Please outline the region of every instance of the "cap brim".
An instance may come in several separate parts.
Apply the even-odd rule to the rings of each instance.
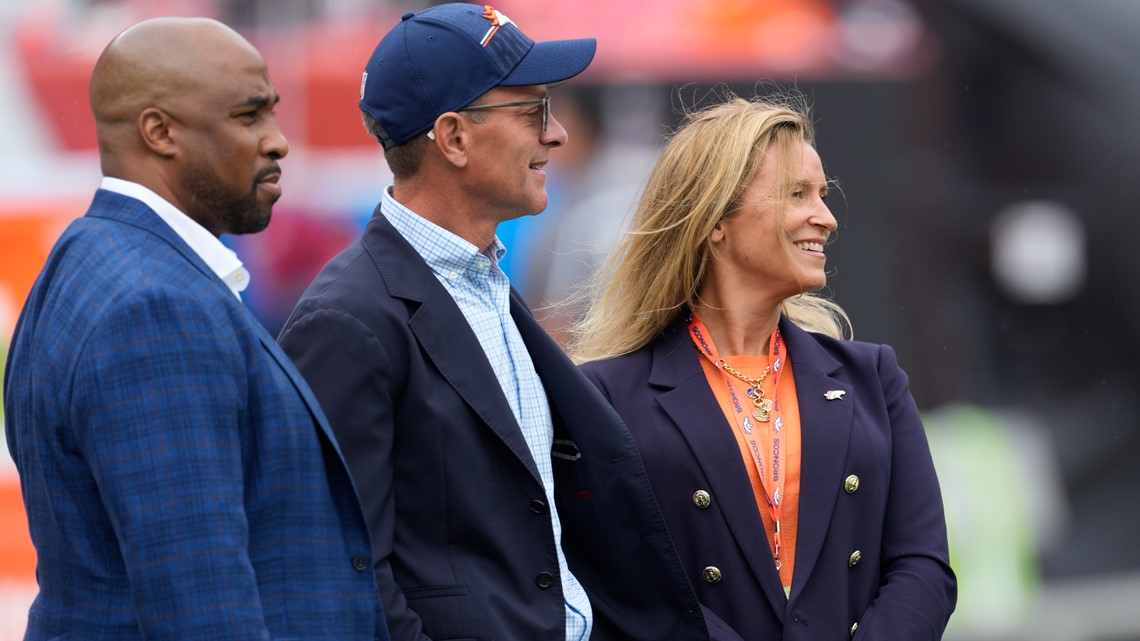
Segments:
[[[579,74],[586,69],[593,59],[596,49],[596,40],[592,38],[536,42],[531,49],[508,75],[498,85],[503,86],[517,86],[546,85],[563,82]]]

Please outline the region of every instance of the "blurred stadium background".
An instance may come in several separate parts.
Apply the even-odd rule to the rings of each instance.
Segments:
[[[1140,296],[1137,207],[1140,113],[1140,2],[1125,0],[648,0],[551,2],[502,0],[495,5],[536,39],[596,36],[599,54],[586,74],[553,92],[553,109],[571,133],[570,143],[552,157],[548,212],[502,226],[511,277],[535,307],[562,299],[616,238],[664,133],[678,122],[680,108],[712,100],[725,87],[745,96],[776,86],[799,89],[814,103],[821,157],[844,189],[831,203],[841,224],[831,252],[831,294],[852,313],[857,338],[894,344],[926,421],[944,492],[961,597],[946,638],[985,641],[1139,641],[1140,625]],[[321,264],[358,234],[390,177],[376,145],[363,132],[356,107],[360,72],[377,39],[406,12],[431,3],[374,0],[39,0],[0,5],[0,356],[47,250],[68,221],[82,214],[100,178],[86,91],[88,74],[103,45],[128,24],[156,15],[207,15],[236,27],[263,51],[283,100],[277,113],[291,144],[282,181],[285,192],[268,231],[253,238],[228,238],[254,274],[246,302],[274,333]],[[34,560],[13,466],[5,454],[0,457],[0,641],[21,638],[27,608],[35,593]],[[548,307],[540,314],[557,337],[572,310]]]

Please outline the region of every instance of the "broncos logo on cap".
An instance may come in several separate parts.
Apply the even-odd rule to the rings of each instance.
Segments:
[[[483,17],[492,22],[492,26],[488,30],[479,43],[485,48],[500,28],[509,24],[514,24],[510,18],[498,11],[489,5],[484,5],[484,13]]]

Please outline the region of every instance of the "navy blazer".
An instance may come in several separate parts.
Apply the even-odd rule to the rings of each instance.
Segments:
[[[790,596],[786,598],[768,545],[760,515],[735,436],[711,390],[688,332],[687,313],[680,315],[657,340],[633,354],[583,365],[584,370],[626,421],[640,449],[666,521],[700,601],[748,641],[856,639],[921,641],[939,639],[956,602],[956,581],[948,561],[947,536],[939,488],[923,427],[905,376],[889,347],[834,339],[804,331],[783,318],[779,324],[793,364],[802,428],[800,505],[794,575]],[[704,569],[711,566],[721,570],[719,582],[706,581]],[[699,489],[709,493],[712,503],[693,500]],[[825,392],[843,390],[841,398],[827,400]]]
[[[394,640],[489,639],[531,641],[564,639],[565,613],[549,507],[530,451],[483,350],[458,306],[418,253],[377,209],[361,239],[332,260],[306,291],[278,339],[311,384],[343,446],[364,503],[372,534],[376,576]],[[615,639],[677,641],[708,638],[698,602],[684,574],[628,429],[512,293],[511,312],[549,397],[555,427],[554,490],[568,564],[589,595],[595,616],[593,640]]]
[[[26,639],[388,639],[371,571],[367,527],[336,441],[305,382],[265,330],[203,261],[149,208],[134,198],[99,190],[86,216],[73,222],[57,242],[23,309],[7,361],[4,395],[8,446],[19,471],[31,536],[37,552],[39,593],[29,612]]]

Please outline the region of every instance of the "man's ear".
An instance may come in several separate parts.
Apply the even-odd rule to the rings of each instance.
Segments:
[[[447,112],[437,118],[432,130],[434,137],[432,143],[437,147],[444,158],[456,167],[465,167],[468,161],[468,154],[470,150],[470,133],[468,129],[470,123],[456,112]]]
[[[151,107],[142,111],[138,119],[138,126],[140,137],[147,148],[163,157],[172,157],[176,151],[176,144],[173,138],[171,130],[172,119],[169,115],[157,108]]]

